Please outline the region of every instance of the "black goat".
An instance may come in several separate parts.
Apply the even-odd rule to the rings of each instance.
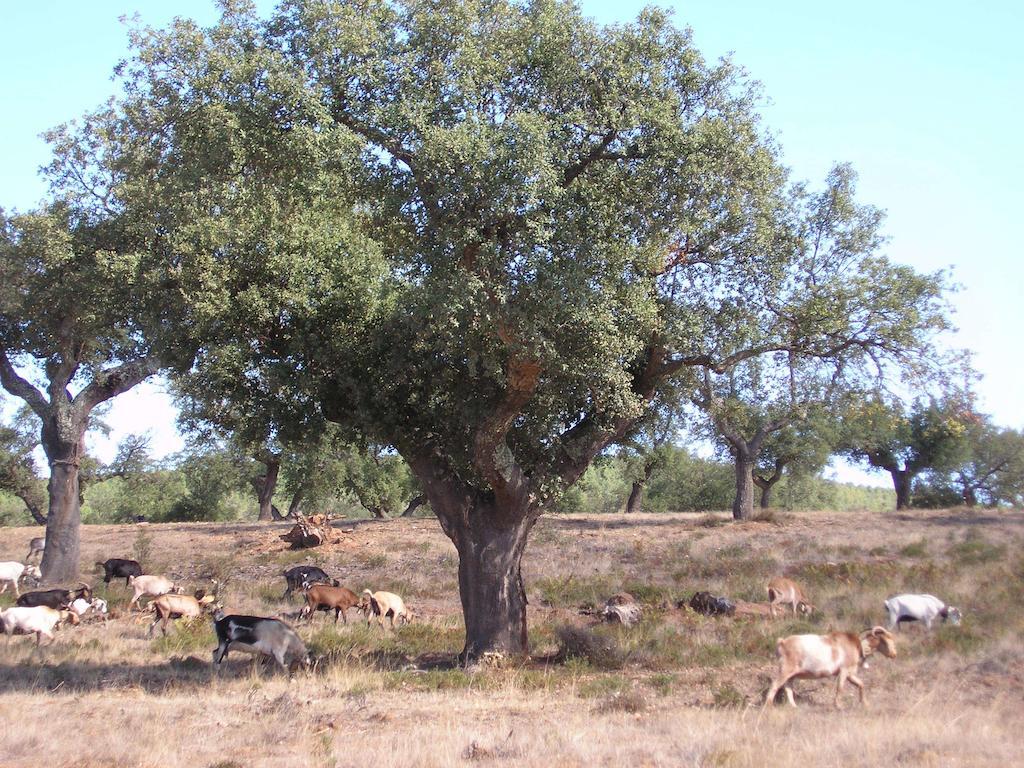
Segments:
[[[22,594],[16,601],[16,605],[20,607],[29,607],[44,606],[59,610],[66,610],[73,601],[80,598],[91,601],[93,593],[89,585],[81,582],[79,587],[73,590],[59,588],[29,592]]]
[[[291,568],[283,573],[287,583],[287,588],[282,599],[287,599],[295,590],[302,590],[305,582],[312,584],[321,583],[331,585],[336,587],[340,585],[338,581],[329,577],[327,573],[317,566],[303,565]]]
[[[97,562],[96,565],[102,567],[105,572],[103,582],[109,584],[113,578],[125,578],[126,582],[126,586],[128,586],[130,577],[143,575],[143,571],[141,565],[136,561],[128,559],[111,558],[103,562]]]

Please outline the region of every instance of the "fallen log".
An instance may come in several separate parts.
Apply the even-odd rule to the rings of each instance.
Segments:
[[[280,536],[282,540],[290,543],[292,549],[298,549],[315,547],[325,543],[331,543],[335,540],[335,536],[329,515],[323,514],[313,515],[308,517],[300,513],[296,513],[297,517],[296,523],[287,533]]]

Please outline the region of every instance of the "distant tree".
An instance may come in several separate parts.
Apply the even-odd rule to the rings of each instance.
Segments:
[[[765,245],[783,251],[771,275],[751,281],[742,299],[731,304],[729,320],[715,335],[695,387],[694,402],[707,416],[710,436],[717,436],[735,461],[737,486],[732,513],[737,520],[750,517],[753,507],[754,470],[762,460],[763,447],[773,434],[806,422],[812,411],[832,412],[846,393],[898,374],[923,371],[934,354],[933,335],[950,327],[942,298],[944,276],[918,274],[908,268],[890,264],[877,254],[883,242],[880,230],[883,215],[878,209],[855,202],[856,175],[848,165],[838,165],[829,172],[823,191],[815,195],[798,186],[787,201],[792,219],[783,230],[788,234]]]
[[[784,475],[796,479],[815,475],[823,469],[838,444],[838,415],[830,408],[820,403],[808,405],[801,418],[769,434],[762,444],[760,454],[753,472],[753,482],[761,491],[760,506],[765,509],[772,506],[772,491]]]
[[[160,314],[160,269],[138,253],[134,239],[111,217],[103,218],[69,200],[31,214],[0,217],[0,384],[11,394],[24,400],[41,422],[40,439],[49,467],[46,547],[41,565],[45,582],[70,582],[79,574],[80,470],[85,456],[84,439],[94,409],[152,376],[160,366],[143,331],[142,313]]]
[[[676,436],[678,417],[676,410],[677,406],[673,403],[673,408],[658,404],[652,407],[635,432],[624,440],[622,455],[627,465],[627,471],[631,479],[631,488],[625,507],[625,513],[631,513],[642,511],[645,491],[649,484],[654,473],[666,460],[668,450]]]
[[[976,418],[968,399],[961,395],[948,394],[940,398],[916,399],[908,409],[898,402],[876,397],[862,401],[848,411],[844,420],[844,452],[855,460],[864,461],[870,466],[890,473],[896,493],[898,511],[912,505],[914,481],[925,471],[945,473],[962,464],[968,456],[968,426]]]
[[[949,482],[956,491],[962,503],[970,507],[980,504],[991,506],[1002,504],[1017,506],[1024,504],[1024,433],[1010,428],[1002,428],[993,424],[989,416],[979,415],[974,419],[966,420],[967,457],[948,474]]]
[[[240,494],[249,492],[253,460],[230,447],[203,446],[197,451],[178,456],[176,461],[177,469],[185,478],[186,494],[178,499],[166,513],[166,521],[208,521],[234,518],[235,511],[227,503],[234,494]]]

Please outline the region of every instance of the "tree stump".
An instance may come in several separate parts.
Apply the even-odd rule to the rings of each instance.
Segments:
[[[315,547],[325,543],[332,543],[335,539],[329,515],[323,514],[313,515],[308,517],[297,512],[297,522],[287,533],[280,536],[282,540],[290,543],[292,549],[298,549]]]

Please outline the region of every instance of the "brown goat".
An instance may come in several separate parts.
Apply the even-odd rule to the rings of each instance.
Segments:
[[[770,616],[775,617],[776,606],[780,604],[790,604],[795,615],[799,612],[808,615],[813,612],[814,607],[804,595],[800,586],[790,579],[782,577],[775,577],[767,584],[767,591],[770,608]]]
[[[344,587],[337,587],[325,584],[314,584],[309,586],[304,591],[307,604],[303,609],[301,615],[307,616],[311,621],[314,612],[318,610],[330,611],[335,610],[335,623],[337,623],[339,615],[347,625],[347,610],[358,605],[360,601],[358,596],[352,591]]]
[[[796,679],[819,678],[838,676],[834,702],[839,709],[839,697],[847,679],[858,688],[861,704],[867,706],[863,683],[856,675],[857,669],[864,664],[866,657],[877,651],[890,658],[896,658],[895,638],[883,627],[875,627],[864,632],[859,636],[853,633],[835,632],[825,635],[792,635],[778,640],[776,651],[779,661],[779,671],[767,693],[764,707],[773,701],[780,688],[784,689],[790,706],[796,706],[790,681]]]

